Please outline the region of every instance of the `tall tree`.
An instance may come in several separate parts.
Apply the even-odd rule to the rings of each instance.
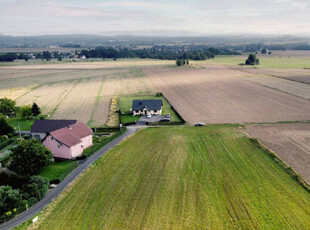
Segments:
[[[43,166],[50,164],[52,161],[52,153],[45,147],[41,143],[34,139],[29,139],[31,140],[26,140],[19,142],[17,146],[11,150],[10,159],[11,160],[9,168],[10,169],[23,176],[31,176],[37,174]]]
[[[25,106],[22,106],[20,110],[20,113],[22,117],[26,117],[28,120],[29,118],[32,114],[32,107],[29,105]]]
[[[36,103],[33,103],[31,110],[32,108],[32,112],[33,116],[37,116],[41,114],[41,111],[39,107]]]
[[[12,116],[16,115],[17,108],[16,106],[16,102],[10,99],[6,98],[1,98],[0,101],[0,113],[2,113],[4,115],[8,116]]]
[[[14,131],[13,127],[10,126],[7,122],[6,118],[1,114],[0,115],[0,136],[4,135],[8,135],[9,133],[13,133]]]
[[[245,62],[246,65],[258,65],[259,64],[259,60],[256,56],[255,54],[250,54],[248,58]]]

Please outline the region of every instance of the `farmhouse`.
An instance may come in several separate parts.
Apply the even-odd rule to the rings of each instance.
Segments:
[[[158,99],[154,100],[133,100],[132,107],[132,111],[134,116],[139,115],[161,115],[162,111],[162,104],[163,106],[162,100]]]
[[[35,120],[31,128],[31,133],[32,137],[37,139],[38,140],[44,140],[46,136],[50,134],[53,131],[75,124],[77,121],[78,120]]]
[[[76,124],[66,126],[66,127],[53,131],[44,139],[43,144],[46,147],[52,152],[53,156],[57,158],[72,159],[82,154],[84,149],[88,148],[93,144],[92,139],[92,133],[91,129],[87,127],[84,123],[80,122],[74,123]]]

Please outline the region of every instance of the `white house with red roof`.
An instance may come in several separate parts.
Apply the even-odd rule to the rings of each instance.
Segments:
[[[43,145],[49,149],[53,153],[53,157],[60,158],[69,159],[73,159],[82,154],[83,150],[93,145],[92,138],[92,130],[85,125],[85,124],[81,122],[77,122],[77,123],[55,130],[49,133],[43,141]]]

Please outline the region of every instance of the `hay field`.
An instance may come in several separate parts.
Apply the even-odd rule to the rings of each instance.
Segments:
[[[0,91],[0,98],[8,98],[12,100],[15,100],[29,92],[35,88],[34,86],[29,86],[27,87],[12,88],[1,90]]]
[[[30,225],[30,229],[310,229],[310,194],[288,175],[286,171],[280,166],[263,150],[243,134],[239,132],[237,127],[221,126],[211,126],[202,128],[188,127],[149,128],[141,131],[123,142],[108,153],[90,169],[85,172],[69,189],[62,197],[48,207],[47,212],[40,216],[39,221],[34,224]]]
[[[246,128],[250,135],[258,139],[265,145],[270,149],[274,151],[280,158],[294,169],[298,173],[310,184],[310,123],[297,123],[295,124],[289,124],[257,125],[250,125]]]
[[[307,84],[299,82],[288,80],[282,78],[267,76],[245,76],[247,77],[243,77],[243,78],[252,82],[254,82],[264,86],[280,90],[288,93],[294,95],[310,100],[310,84]]]
[[[148,69],[144,70],[158,89],[164,94],[184,119],[190,123],[194,123],[200,121],[208,123],[236,123],[259,122],[293,121],[296,120],[310,120],[310,101],[276,90],[265,87],[259,85],[240,78],[249,74],[240,71],[232,70],[220,65],[210,65],[205,69],[185,69],[181,68],[171,69]]]

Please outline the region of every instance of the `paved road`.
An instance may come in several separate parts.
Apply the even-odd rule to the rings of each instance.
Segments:
[[[124,134],[115,139],[106,145],[101,149],[97,152],[85,160],[73,171],[55,188],[47,194],[44,198],[29,209],[25,211],[9,221],[4,223],[0,225],[1,230],[11,229],[21,224],[29,219],[33,217],[37,214],[53,200],[58,197],[65,188],[69,185],[86,169],[99,158],[103,155],[109,150],[113,147],[120,143],[123,139],[134,133],[138,130],[139,126],[131,126],[126,128],[129,130]]]

